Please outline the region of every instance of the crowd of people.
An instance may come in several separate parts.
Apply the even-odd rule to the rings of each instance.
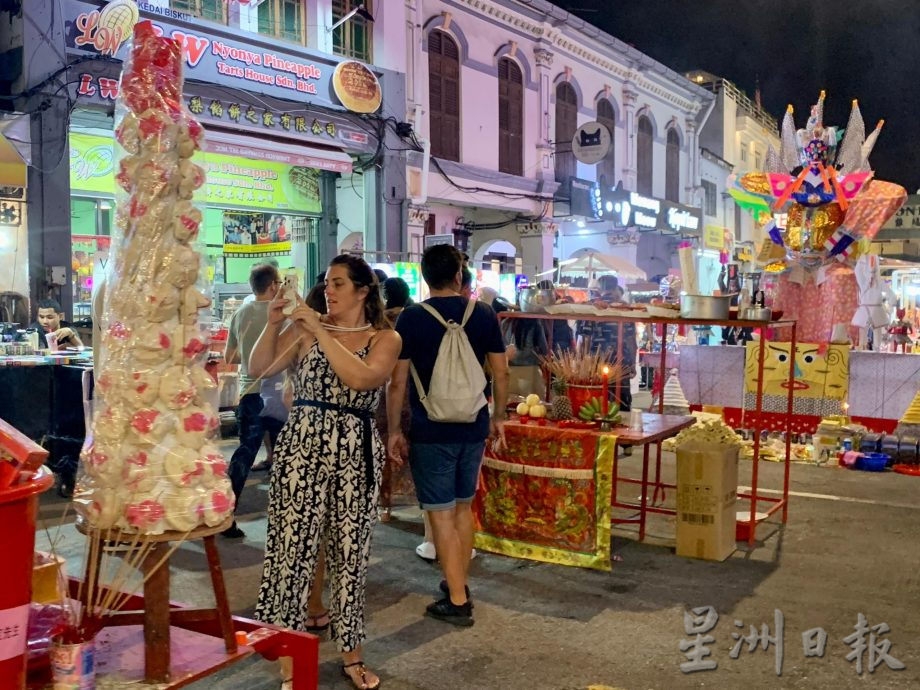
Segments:
[[[512,387],[543,385],[537,358],[548,353],[548,343],[566,350],[583,337],[616,351],[615,331],[587,332],[592,324],[579,324],[575,333],[565,321],[508,320],[504,333],[495,312],[507,308],[487,287],[472,301],[472,274],[463,255],[449,244],[426,249],[420,267],[431,296],[421,304],[412,303],[406,282],[374,271],[364,260],[347,254],[334,258],[303,299],[288,303],[276,265],[255,265],[249,279],[254,296],[235,313],[229,326],[226,361],[239,364],[241,396],[237,413],[240,441],[227,469],[238,502],[262,442],[268,440],[271,471],[265,556],[256,617],[267,622],[320,635],[327,631],[342,655],[342,672],[357,689],[378,688],[381,680],[363,661],[367,573],[373,529],[380,515],[387,519],[394,476],[408,474],[425,519],[425,538],[417,554],[440,565],[439,597],[426,607],[426,616],[465,628],[474,624],[468,567],[474,554],[472,505],[487,441],[502,444],[510,375]],[[445,375],[445,346],[457,357],[473,357],[483,377],[466,382],[446,379],[459,398],[471,391],[470,402],[436,401]],[[235,521],[223,536],[236,539],[246,537]],[[612,303],[623,299],[614,286],[600,297]],[[290,682],[291,666],[283,664],[284,683]],[[327,606],[322,595],[326,582],[330,591]]]
[[[412,304],[404,280],[377,275],[362,259],[348,255],[337,256],[305,298],[290,306],[282,293],[279,269],[268,264],[253,267],[249,280],[255,297],[234,314],[229,329],[227,360],[240,364],[241,396],[238,412],[240,444],[230,460],[228,472],[238,501],[266,431],[278,430],[277,416],[265,416],[272,399],[290,411],[273,444],[265,557],[256,615],[266,622],[315,633],[327,631],[342,655],[342,672],[357,689],[378,688],[381,680],[363,662],[362,645],[365,638],[365,594],[371,538],[376,521],[384,469],[408,463],[418,500],[426,514],[430,540],[444,575],[439,596],[424,612],[430,617],[460,626],[473,625],[468,576],[473,537],[472,502],[487,438],[500,439],[506,404],[507,359],[495,311],[482,302],[470,302],[471,273],[457,249],[441,244],[425,252],[421,270],[432,296],[424,305]],[[442,421],[427,411],[428,394],[434,394],[439,345],[446,331],[441,322],[462,323],[466,341],[480,365],[488,368],[492,383],[468,421]],[[229,538],[243,538],[243,532],[235,522],[224,534]],[[330,587],[328,610],[323,602],[323,581]],[[291,666],[283,664],[284,683],[290,680]],[[494,402],[491,412],[486,402],[487,391]]]

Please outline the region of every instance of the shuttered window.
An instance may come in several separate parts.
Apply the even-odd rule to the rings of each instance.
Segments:
[[[653,192],[653,128],[650,119],[644,115],[640,115],[637,124],[637,192],[647,196],[652,196]]]
[[[558,183],[576,175],[576,162],[572,149],[571,143],[577,128],[577,96],[573,87],[567,82],[561,82],[556,86],[555,123],[555,178]]]
[[[518,64],[510,58],[500,58],[498,66],[499,113],[499,171],[516,175],[523,175],[523,74]]]
[[[666,190],[665,199],[676,202],[680,202],[680,172],[679,168],[680,152],[680,147],[679,136],[676,130],[672,128],[667,132],[666,155]]]
[[[616,184],[615,151],[614,145],[616,128],[616,119],[613,107],[608,99],[600,99],[597,105],[597,121],[608,129],[610,136],[610,147],[606,156],[596,167],[596,180],[605,187],[614,187]]]
[[[428,41],[429,61],[429,98],[431,153],[435,157],[459,162],[460,155],[460,88],[459,79],[460,71],[459,50],[455,41],[445,31],[433,30],[429,35]]]

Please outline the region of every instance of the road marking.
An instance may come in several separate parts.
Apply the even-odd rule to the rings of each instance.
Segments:
[[[920,508],[920,505],[914,504],[893,503],[889,502],[833,495],[808,492],[789,491],[789,497],[793,496],[801,498],[810,498],[822,500],[846,502],[899,508],[914,509]],[[778,490],[758,488],[758,494],[770,494],[783,495],[782,490]],[[748,492],[752,491],[750,486],[739,486],[737,490]]]

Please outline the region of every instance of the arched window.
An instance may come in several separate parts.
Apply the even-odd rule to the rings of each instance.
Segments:
[[[555,93],[556,97],[555,114],[555,178],[558,183],[576,175],[576,162],[572,149],[571,143],[577,128],[577,95],[571,84],[563,81],[557,85]]]
[[[653,127],[650,119],[644,115],[640,115],[637,124],[637,192],[647,196],[652,196],[653,192]]]
[[[518,64],[510,58],[504,57],[499,60],[498,67],[499,111],[499,171],[516,175],[523,175],[523,73]]]
[[[616,128],[616,119],[613,107],[609,100],[603,98],[597,102],[597,121],[608,129],[610,133],[610,147],[604,159],[596,165],[596,178],[598,182],[607,187],[612,187],[616,185],[615,155],[615,149],[614,145]]]
[[[459,49],[456,42],[446,33],[438,29],[431,31],[428,38],[429,84],[429,117],[431,148],[431,156],[459,162],[460,154],[460,89],[459,80],[460,72]]]
[[[680,146],[679,135],[675,128],[670,128],[667,133],[666,154],[666,169],[665,173],[666,181],[665,198],[671,201],[680,202]]]

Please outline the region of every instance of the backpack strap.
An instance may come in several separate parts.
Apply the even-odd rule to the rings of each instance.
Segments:
[[[475,308],[476,301],[472,299],[469,299],[461,323],[461,327],[465,327]]]
[[[433,307],[431,305],[424,302],[419,303],[419,305],[435,318],[446,330],[448,328],[448,324],[438,311]]]

